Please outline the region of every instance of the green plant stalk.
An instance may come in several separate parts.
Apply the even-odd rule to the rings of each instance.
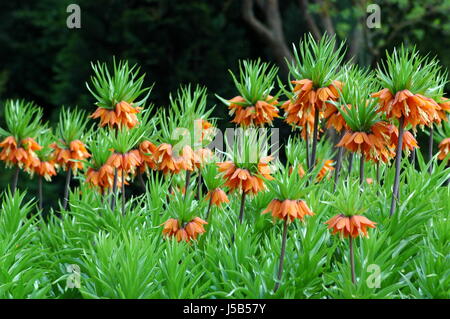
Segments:
[[[184,197],[185,199],[188,193],[188,190],[190,182],[191,175],[191,171],[187,170],[186,172],[185,191]]]
[[[123,168],[122,167],[122,171],[121,182],[122,182],[121,186],[122,190],[122,214],[124,217],[125,213],[125,203],[126,199],[125,188],[125,172]]]
[[[277,281],[274,288],[274,292],[276,292],[279,288],[282,276],[283,268],[285,254],[287,235],[287,228],[288,230],[287,217],[284,221],[282,239],[282,245],[281,250],[280,259],[277,277]]]
[[[39,208],[41,211],[43,208],[43,186],[42,177],[40,174],[38,177],[38,188]]]
[[[360,166],[359,170],[360,176],[359,181],[361,186],[363,186],[364,182],[364,156],[365,155],[361,154],[360,161]]]
[[[116,202],[117,184],[118,176],[118,172],[117,168],[115,168],[114,173],[114,177],[112,193],[111,202],[111,210],[114,211]]]
[[[209,217],[212,205],[212,196],[211,194],[209,201],[207,210],[205,220],[208,222]]]
[[[13,178],[11,189],[12,193],[12,195],[14,195],[17,187],[19,175],[20,168],[21,167],[17,166],[14,173]]]
[[[316,107],[315,109],[314,122],[313,139],[312,150],[310,164],[309,170],[311,172],[315,165],[316,158],[316,154],[318,135],[319,115],[320,112],[319,111]]]
[[[353,161],[354,155],[351,151],[348,156],[348,177],[350,177],[353,165]]]
[[[198,197],[199,201],[202,195],[202,176],[200,171],[199,169],[198,178]]]
[[[350,235],[349,237],[349,240],[350,256],[351,275],[353,285],[354,284],[356,284],[355,270],[354,257],[353,239]]]
[[[415,167],[416,151],[414,148],[411,153],[411,163],[412,167]]]
[[[379,185],[380,183],[380,164],[378,161],[376,164],[376,180]]]
[[[429,142],[428,149],[430,165],[429,168],[429,172],[431,175],[433,168],[432,162],[433,154],[433,141],[434,125],[432,124],[429,131],[429,139],[428,144]],[[415,149],[414,150],[415,152]]]
[[[399,186],[400,170],[402,155],[402,147],[403,141],[404,129],[403,125],[404,121],[403,115],[399,120],[399,132],[398,143],[396,153],[396,161],[395,166],[396,164],[395,170],[396,168],[393,190],[393,194],[391,202],[390,211],[390,215],[391,217],[394,213],[396,208],[396,203],[398,199],[399,193]]]
[[[335,173],[334,184],[334,191],[336,191],[336,189],[339,179],[340,172],[342,164],[342,158],[344,150],[344,148],[343,147],[339,147],[338,155],[337,160]]]
[[[310,168],[310,164],[309,149],[309,137],[308,128],[308,124],[306,121],[305,125],[304,129],[305,129],[306,149],[306,159],[307,169],[309,172]]]
[[[242,224],[244,215],[245,204],[245,200],[246,194],[243,190],[242,193],[240,208],[239,220],[240,224]]]
[[[63,209],[66,210],[69,199],[69,194],[70,184],[72,172],[70,165],[69,164],[68,170],[66,176],[65,186],[64,191],[63,205]]]

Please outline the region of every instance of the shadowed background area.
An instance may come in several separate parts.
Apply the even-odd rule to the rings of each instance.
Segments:
[[[215,98],[214,93],[229,99],[237,94],[228,71],[237,72],[238,60],[259,58],[277,64],[280,69],[280,79],[287,80],[287,70],[283,59],[292,57],[291,43],[297,43],[306,32],[310,32],[318,39],[324,31],[335,35],[341,40],[348,39],[347,59],[354,55],[356,63],[373,67],[384,56],[384,52],[403,42],[417,47],[421,52],[437,56],[446,68],[450,63],[450,21],[448,17],[450,6],[446,1],[407,1],[401,0],[375,1],[380,7],[381,28],[368,29],[366,25],[368,1],[353,0],[209,0],[149,0],[145,1],[27,0],[0,3],[0,106],[0,125],[4,126],[3,101],[8,98],[21,98],[34,101],[44,109],[46,119],[55,126],[61,106],[78,106],[92,113],[95,109],[94,102],[85,85],[91,74],[90,61],[112,61],[113,56],[119,59],[128,59],[132,64],[138,63],[146,74],[146,86],[156,83],[149,100],[159,107],[167,106],[169,93],[174,91],[182,84],[192,83],[207,86],[210,106],[216,105],[215,116],[224,119],[218,122],[221,128],[229,126],[226,108]],[[61,197],[65,174],[59,174],[51,184],[45,183],[46,202],[54,202]],[[66,27],[67,7],[72,2],[81,7],[81,29],[70,29]],[[19,188],[29,187],[31,195],[36,192],[37,183],[21,172]],[[0,164],[0,184],[3,189],[11,181],[12,171]],[[280,134],[283,141],[291,130],[279,120],[274,125],[281,128]],[[419,134],[418,139],[422,149],[426,149],[426,139]]]

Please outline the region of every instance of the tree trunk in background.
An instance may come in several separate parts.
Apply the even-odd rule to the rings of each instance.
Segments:
[[[270,49],[279,68],[282,75],[286,77],[289,71],[285,58],[289,61],[293,61],[293,56],[286,43],[283,30],[281,14],[279,9],[278,0],[254,1],[256,0],[243,0],[242,5],[242,14],[243,18],[246,22],[258,35],[267,45]],[[255,2],[264,13],[265,19],[265,23],[257,19],[254,12],[255,8],[254,6]]]

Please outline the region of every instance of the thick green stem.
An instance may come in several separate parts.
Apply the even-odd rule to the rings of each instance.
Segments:
[[[40,174],[38,177],[38,191],[39,205],[39,209],[42,210],[43,208],[43,188],[42,177]]]
[[[116,167],[114,170],[114,176],[112,192],[111,201],[111,210],[114,211],[116,202],[117,185],[118,179],[118,170]]]
[[[304,129],[305,129],[306,148],[306,158],[307,170],[310,171],[310,164],[309,147],[309,136],[308,127],[308,123],[305,123]]]
[[[282,244],[280,258],[278,272],[277,277],[277,281],[274,288],[275,293],[278,289],[280,285],[281,281],[283,268],[285,253],[287,236],[287,232],[288,226],[287,219],[285,219],[283,229],[282,240]]]
[[[342,158],[344,149],[343,147],[339,147],[338,155],[336,165],[334,183],[334,191],[336,191],[336,189],[339,179],[340,172],[342,164]]]
[[[315,109],[314,122],[313,139],[312,150],[310,164],[309,170],[312,171],[315,165],[316,157],[316,153],[318,137],[319,116],[319,111],[316,107]]]
[[[351,173],[353,165],[353,160],[354,156],[353,152],[350,152],[348,156],[348,174],[349,178],[351,175]]]
[[[404,128],[403,126],[404,120],[402,116],[399,120],[399,130],[398,143],[396,152],[395,175],[393,190],[393,194],[391,202],[390,213],[391,217],[394,213],[396,208],[396,204],[398,200],[399,196],[399,186],[400,174],[400,170],[402,155],[402,148],[403,142]]]
[[[364,182],[364,156],[365,155],[361,154],[360,161],[360,166],[359,170],[360,176],[359,182],[360,180],[360,185],[363,186]]]
[[[211,193],[208,206],[205,220],[208,222],[209,217],[211,208],[212,206],[212,195]]]
[[[433,132],[434,130],[433,123],[430,128],[429,135],[429,145],[428,149],[430,165],[429,168],[429,172],[431,175],[433,168],[432,162],[433,154]]]
[[[203,181],[202,180],[202,176],[200,171],[199,169],[198,176],[198,200],[199,198],[199,201],[202,196],[202,185]]]
[[[20,169],[19,167],[16,167],[13,177],[11,189],[12,195],[14,195],[17,187],[19,175]]]
[[[191,175],[191,171],[187,170],[186,173],[185,190],[184,198],[186,198],[186,197],[188,193],[188,189],[190,182]]]
[[[355,269],[354,256],[353,239],[350,235],[349,239],[350,255],[351,273],[352,283],[355,284],[356,284]]]
[[[64,192],[63,205],[63,209],[66,210],[69,199],[70,184],[72,171],[71,167],[69,167],[66,176],[66,178]]]
[[[244,215],[245,204],[245,200],[246,194],[243,190],[242,194],[240,208],[239,220],[240,224],[242,224]]]
[[[380,164],[378,161],[376,164],[376,178],[377,184],[380,184]]]
[[[122,193],[122,215],[125,215],[125,203],[126,199],[125,188],[125,172],[123,168],[122,169],[121,183]]]

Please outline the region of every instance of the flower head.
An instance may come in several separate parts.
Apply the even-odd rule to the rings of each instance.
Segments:
[[[151,91],[151,88],[142,88],[145,75],[139,76],[139,69],[136,64],[130,68],[127,61],[120,61],[117,65],[115,59],[113,61],[113,70],[111,74],[105,63],[101,63],[91,64],[94,74],[91,78],[92,88],[86,83],[88,89],[97,100],[96,104],[98,108],[90,117],[95,119],[100,117],[100,124],[102,127],[106,125],[112,128],[117,128],[122,127],[133,128],[138,122],[137,113],[141,112],[141,107],[147,99]],[[145,97],[138,101],[136,101],[143,93],[147,93]]]
[[[324,223],[328,225],[328,229],[332,229],[332,234],[338,234],[342,237],[346,238],[350,236],[353,238],[355,238],[361,235],[368,237],[367,228],[375,228],[376,223],[371,221],[367,218],[360,215],[346,216],[342,214],[338,214],[326,222]]]
[[[255,61],[243,61],[239,66],[240,72],[239,81],[231,71],[230,72],[236,87],[240,95],[228,100],[222,98],[217,96],[222,102],[228,106],[230,115],[234,115],[232,122],[244,127],[253,126],[262,126],[266,124],[272,125],[273,120],[278,117],[279,110],[276,106],[278,104],[277,95],[271,97],[270,93],[274,87],[273,83],[279,68],[271,66],[267,63],[262,63],[259,59]]]

